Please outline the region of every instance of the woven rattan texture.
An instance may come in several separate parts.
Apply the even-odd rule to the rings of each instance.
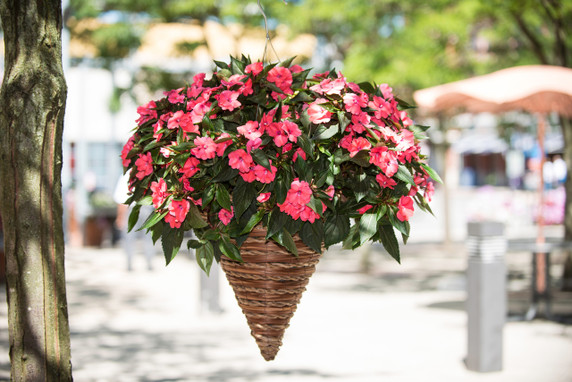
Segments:
[[[239,305],[246,317],[249,326],[264,359],[269,361],[274,359],[282,343],[282,338],[291,318],[295,311],[307,284],[319,260],[320,256],[304,244],[297,235],[293,237],[300,256],[296,257],[283,248],[272,241],[265,241],[266,230],[259,224],[239,249],[244,262],[240,263],[223,256],[221,260],[221,265],[234,292]]]

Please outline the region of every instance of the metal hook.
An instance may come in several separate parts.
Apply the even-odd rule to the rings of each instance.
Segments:
[[[282,62],[281,61],[272,43],[269,32],[268,23],[267,17],[261,4],[260,0],[257,0],[258,6],[262,15],[264,19],[264,23],[266,35],[266,41],[264,49],[262,58],[262,62],[265,62],[266,60],[268,45],[270,45],[270,47],[274,53],[279,62]]]

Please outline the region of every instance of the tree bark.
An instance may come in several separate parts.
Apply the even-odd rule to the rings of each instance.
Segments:
[[[0,15],[4,31],[5,51],[5,72],[0,95],[0,201],[0,210],[4,225],[7,272],[7,287],[11,374],[12,381],[71,381],[70,345],[64,270],[64,248],[62,218],[61,167],[63,120],[67,90],[62,68],[61,47],[62,10],[60,0],[1,0]]]

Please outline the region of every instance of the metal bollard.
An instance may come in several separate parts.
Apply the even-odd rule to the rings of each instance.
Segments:
[[[504,260],[507,244],[504,234],[504,225],[499,222],[485,221],[487,222],[472,222],[468,224],[468,237],[467,244],[468,256],[467,285],[468,343],[468,352],[466,360],[466,367],[470,370],[480,372],[502,371],[503,349],[503,327],[506,320],[506,270]]]

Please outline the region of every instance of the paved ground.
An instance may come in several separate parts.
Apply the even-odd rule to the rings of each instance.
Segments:
[[[572,327],[542,320],[506,323],[504,330],[504,366],[502,371],[484,374],[468,371],[463,362],[466,352],[466,315],[464,311],[466,258],[462,245],[448,247],[413,243],[404,248],[404,263],[399,266],[374,250],[371,255],[371,272],[367,275],[358,272],[360,265],[359,254],[331,252],[322,260],[285,335],[284,344],[275,362],[264,362],[224,277],[220,278],[222,314],[209,313],[199,302],[199,273],[193,261],[182,254],[165,269],[158,254],[154,271],[146,271],[143,256],[136,257],[134,272],[126,272],[124,255],[120,249],[67,249],[68,298],[71,329],[74,379],[81,382],[176,381],[266,382],[293,381],[392,381],[567,382],[572,381]],[[511,280],[511,310],[521,310],[526,308],[528,255],[509,257]],[[6,304],[2,300],[0,307],[0,380],[9,380],[6,320]],[[558,299],[561,310],[572,312],[569,295]]]

